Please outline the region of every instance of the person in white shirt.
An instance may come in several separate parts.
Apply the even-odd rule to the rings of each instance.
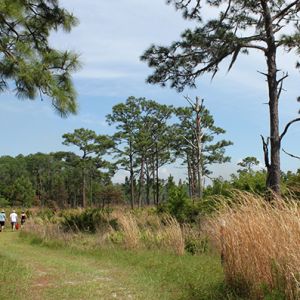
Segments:
[[[16,229],[17,219],[18,217],[14,209],[13,211],[10,215],[11,224],[12,228],[12,230],[15,230]]]

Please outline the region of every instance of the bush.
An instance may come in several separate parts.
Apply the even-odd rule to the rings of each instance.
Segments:
[[[192,238],[185,239],[185,251],[193,255],[200,254],[208,252],[209,246],[208,237],[200,239]]]
[[[94,233],[98,230],[107,230],[110,226],[114,228],[118,226],[118,225],[115,219],[109,219],[109,210],[97,209],[86,209],[84,210],[67,211],[62,213],[63,218],[61,222],[62,227],[66,231],[80,231]]]
[[[186,192],[183,187],[173,187],[170,192],[170,195],[168,201],[162,204],[158,208],[158,212],[163,213],[167,213],[175,217],[180,223],[191,222],[196,222],[199,215],[200,211],[199,207],[190,200],[186,194]]]
[[[5,207],[9,206],[9,201],[3,197],[0,197],[0,207]]]
[[[44,209],[43,209],[37,212],[36,217],[37,217],[43,220],[44,221],[50,221],[53,217],[55,215],[55,211],[51,209],[47,208],[46,208]]]

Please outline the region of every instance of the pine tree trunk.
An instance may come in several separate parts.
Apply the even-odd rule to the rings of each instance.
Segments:
[[[197,193],[199,198],[201,199],[202,197],[202,162],[201,164],[202,158],[202,138],[201,119],[201,108],[198,97],[196,97],[196,130],[197,150],[197,178],[198,176],[197,185]]]
[[[129,146],[130,150],[129,148],[130,153],[129,157],[130,169],[130,199],[131,209],[135,208],[134,207],[134,178],[133,161],[133,157],[132,144],[130,140]]]
[[[140,179],[139,184],[140,185],[139,190],[139,200],[138,198],[139,207],[142,207],[142,198],[144,195],[144,162],[145,164],[144,160],[144,156],[142,156],[141,161]]]
[[[276,46],[270,10],[268,6],[267,1],[263,0],[261,2],[264,13],[265,31],[266,31],[267,43],[268,48],[266,54],[266,58],[268,69],[268,74],[269,104],[270,128],[270,164],[268,168],[267,181],[267,188],[271,189],[275,194],[280,194],[280,146],[281,148],[279,129],[278,102],[278,84],[277,77],[276,54]]]
[[[158,151],[158,147],[156,143],[156,203],[158,206],[159,202],[159,172],[158,174],[159,168],[159,164]]]
[[[150,180],[151,182],[150,178],[149,169],[148,159],[146,159],[146,202],[149,207],[150,203]]]
[[[85,167],[83,167],[83,176],[82,191],[82,207],[85,208],[86,206],[86,180]]]
[[[154,155],[153,153],[153,157],[152,164],[153,162],[152,169],[152,184],[153,200],[153,204],[156,204],[156,194],[155,179],[156,178],[155,173],[156,168],[155,167],[155,160]]]
[[[187,161],[188,171],[188,175],[189,191],[189,196],[191,199],[193,195],[192,192],[192,180],[191,169],[191,165],[189,156],[187,154]]]

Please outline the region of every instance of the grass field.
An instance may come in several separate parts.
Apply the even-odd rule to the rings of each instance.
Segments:
[[[224,277],[218,257],[208,255],[196,256],[187,255],[179,257],[175,255],[146,251],[134,252],[117,249],[103,249],[87,251],[82,251],[74,249],[43,245],[37,240],[29,236],[20,238],[17,232],[5,232],[0,234],[0,242],[2,250],[0,258],[0,265],[2,270],[0,288],[1,299],[31,299],[176,299],[180,300],[205,299],[236,299],[224,288]]]

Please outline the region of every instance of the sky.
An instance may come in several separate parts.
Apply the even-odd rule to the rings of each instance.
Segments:
[[[180,12],[176,12],[172,6],[166,5],[165,0],[111,0],[107,1],[85,0],[60,0],[61,5],[73,13],[81,23],[69,33],[58,32],[51,35],[50,40],[51,45],[59,49],[68,49],[79,53],[83,68],[72,77],[78,94],[79,110],[77,115],[62,119],[56,114],[48,101],[38,99],[34,101],[17,99],[12,91],[0,94],[0,132],[1,140],[0,155],[15,155],[40,152],[47,153],[55,151],[76,151],[76,149],[62,145],[62,135],[81,127],[91,129],[100,134],[111,134],[115,131],[105,123],[105,116],[110,113],[113,105],[125,101],[129,96],[144,97],[166,104],[177,106],[187,105],[184,96],[204,98],[206,106],[214,116],[215,124],[227,130],[223,138],[233,141],[234,145],[227,149],[226,154],[232,157],[231,163],[212,166],[213,177],[222,176],[226,178],[237,169],[237,163],[247,156],[255,156],[262,162],[263,155],[260,135],[268,136],[268,107],[264,104],[267,100],[267,87],[264,77],[257,72],[266,70],[264,58],[260,53],[253,51],[247,56],[239,57],[232,71],[227,72],[228,60],[222,64],[219,72],[212,82],[208,76],[197,79],[197,88],[178,93],[168,87],[164,88],[154,85],[149,85],[145,81],[151,70],[139,58],[151,44],[168,45],[179,38],[181,33],[188,27],[192,28],[194,24],[182,18]],[[298,117],[299,105],[296,100],[299,95],[299,71],[295,70],[296,57],[292,54],[278,53],[279,68],[290,73],[285,82],[285,90],[281,98],[280,109],[280,123],[282,128],[292,119]],[[283,148],[296,155],[300,155],[300,123],[296,123],[290,129],[283,142]],[[165,178],[171,173],[175,178],[186,178],[185,170],[177,166],[166,166],[161,169],[161,176]],[[296,171],[300,166],[300,162],[282,153],[282,169]],[[121,182],[124,178],[125,172],[117,172],[114,182]]]

